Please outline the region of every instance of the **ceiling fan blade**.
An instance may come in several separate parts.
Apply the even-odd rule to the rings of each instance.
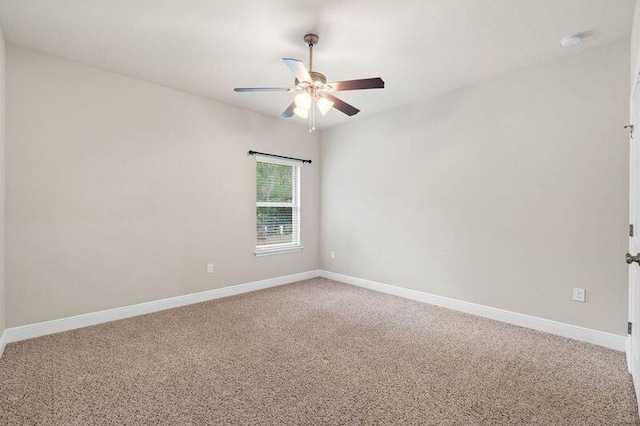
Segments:
[[[350,116],[356,115],[360,110],[349,104],[332,95],[328,94],[322,94],[320,96],[329,100],[333,103],[333,107],[347,115]]]
[[[261,87],[259,88],[234,88],[235,93],[236,92],[264,92],[281,91],[288,92],[294,90],[289,88],[269,87]]]
[[[294,114],[294,110],[296,107],[295,101],[288,106],[280,116],[280,118],[289,118],[293,116]]]
[[[304,82],[311,83],[312,81],[311,77],[303,62],[302,61],[290,58],[282,58],[285,63],[291,70],[295,75],[299,82]]]
[[[331,91],[359,90],[364,89],[375,89],[384,88],[385,84],[383,80],[379,78],[372,78],[353,80],[341,81],[329,83],[332,88]]]

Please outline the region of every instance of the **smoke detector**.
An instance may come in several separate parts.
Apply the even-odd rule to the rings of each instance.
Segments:
[[[561,39],[560,43],[562,47],[569,47],[577,45],[581,43],[584,37],[584,33],[574,33],[576,34],[571,34],[566,36]]]

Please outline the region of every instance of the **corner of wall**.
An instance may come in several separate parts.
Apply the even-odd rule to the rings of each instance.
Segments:
[[[4,343],[5,318],[6,311],[5,302],[5,266],[4,262],[5,244],[5,221],[4,217],[5,193],[5,163],[4,159],[5,143],[5,83],[5,57],[5,43],[1,27],[0,30],[0,357],[4,349]]]

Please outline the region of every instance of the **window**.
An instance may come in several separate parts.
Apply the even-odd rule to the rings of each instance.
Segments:
[[[266,157],[256,156],[256,180],[257,186],[256,202],[257,232],[256,255],[264,255],[295,251],[301,250],[300,241],[300,165],[296,162],[284,160],[277,160]]]

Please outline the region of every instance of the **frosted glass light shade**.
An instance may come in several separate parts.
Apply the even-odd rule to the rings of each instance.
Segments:
[[[311,107],[311,103],[312,101],[311,97],[308,93],[304,92],[297,95],[296,95],[295,99],[295,103],[298,108],[307,109],[307,110]]]
[[[323,116],[333,107],[333,102],[325,98],[321,98],[317,99],[317,104],[320,111]]]
[[[307,107],[307,109],[299,107],[296,107],[294,110],[294,114],[302,118],[308,118],[309,113],[309,109]]]

